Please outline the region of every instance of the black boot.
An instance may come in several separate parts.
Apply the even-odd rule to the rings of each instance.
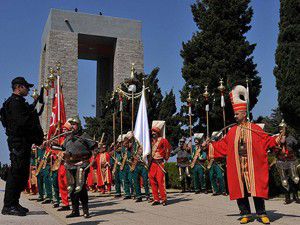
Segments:
[[[20,210],[25,212],[26,213],[30,212],[29,211],[29,209],[24,207],[19,204],[17,206]]]
[[[297,191],[293,193],[293,198],[295,202],[295,203],[300,204],[300,200],[298,195],[298,191],[296,190]]]
[[[284,204],[288,204],[292,203],[292,200],[290,198],[290,193],[288,192],[286,193],[285,194],[285,200]]]
[[[135,202],[138,203],[138,202],[142,202],[142,197],[138,197]]]
[[[185,186],[185,182],[183,177],[183,180],[181,182],[181,189],[182,191],[180,192],[185,193],[186,191]]]
[[[89,218],[90,217],[89,212],[89,210],[88,205],[84,205],[82,206],[83,212],[84,219],[85,218]]]
[[[72,210],[71,214],[67,215],[66,218],[80,217],[78,216],[80,216],[79,209],[75,210]]]
[[[4,215],[8,215],[21,216],[26,216],[26,212],[25,212],[18,207],[16,206],[13,206],[9,207],[3,207],[2,212],[0,212]]]

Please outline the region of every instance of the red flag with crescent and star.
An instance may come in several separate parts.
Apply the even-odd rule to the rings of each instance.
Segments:
[[[64,103],[64,98],[61,85],[60,84],[60,78],[58,77],[55,94],[54,95],[52,109],[52,114],[50,120],[50,124],[47,138],[50,139],[54,136],[60,134],[62,129],[62,125],[65,124],[66,120],[65,108]]]

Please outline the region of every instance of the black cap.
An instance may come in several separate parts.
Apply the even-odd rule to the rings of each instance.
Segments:
[[[24,77],[17,77],[13,79],[11,83],[13,87],[15,84],[23,85],[29,88],[33,87],[34,85],[27,82]]]

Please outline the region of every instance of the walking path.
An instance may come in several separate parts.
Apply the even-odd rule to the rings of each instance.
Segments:
[[[67,224],[78,225],[94,225],[98,224],[123,225],[131,224],[151,225],[162,224],[167,225],[208,224],[206,225],[228,224],[232,225],[239,224],[238,218],[239,218],[238,209],[235,201],[229,201],[229,197],[220,196],[212,197],[211,194],[206,195],[204,194],[196,195],[193,193],[179,193],[173,192],[168,194],[168,206],[152,206],[146,202],[136,203],[132,200],[115,199],[111,196],[99,196],[99,193],[90,193],[90,210],[91,218],[85,219],[82,217],[70,219],[66,219],[64,216],[71,212],[58,212],[49,205],[43,205],[34,201],[38,196],[22,195],[21,204],[30,209],[29,215],[25,217],[4,216],[0,214],[0,225],[7,225],[15,224],[26,225],[53,225]],[[266,202],[266,208],[271,220],[271,224],[278,225],[276,224],[288,225],[300,224],[300,205],[293,203],[289,205],[283,205],[283,199],[271,199]],[[4,184],[1,180],[0,185],[0,207],[3,208]],[[256,221],[249,224],[261,224]],[[252,200],[250,206],[254,209]]]

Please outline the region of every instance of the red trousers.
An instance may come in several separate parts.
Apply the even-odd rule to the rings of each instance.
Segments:
[[[149,172],[150,186],[151,184],[152,194],[155,202],[156,201],[160,201],[165,202],[167,199],[166,191],[165,176],[164,172],[162,170],[163,167],[164,169],[164,164],[162,163],[161,162],[160,166],[156,163],[153,162],[151,165]],[[160,168],[161,165],[162,168]],[[160,198],[159,196],[160,193]],[[159,194],[158,192],[159,190]]]
[[[69,204],[68,197],[67,183],[66,170],[64,165],[62,164],[61,164],[58,170],[58,180],[59,190],[63,205],[66,206],[70,205]]]

